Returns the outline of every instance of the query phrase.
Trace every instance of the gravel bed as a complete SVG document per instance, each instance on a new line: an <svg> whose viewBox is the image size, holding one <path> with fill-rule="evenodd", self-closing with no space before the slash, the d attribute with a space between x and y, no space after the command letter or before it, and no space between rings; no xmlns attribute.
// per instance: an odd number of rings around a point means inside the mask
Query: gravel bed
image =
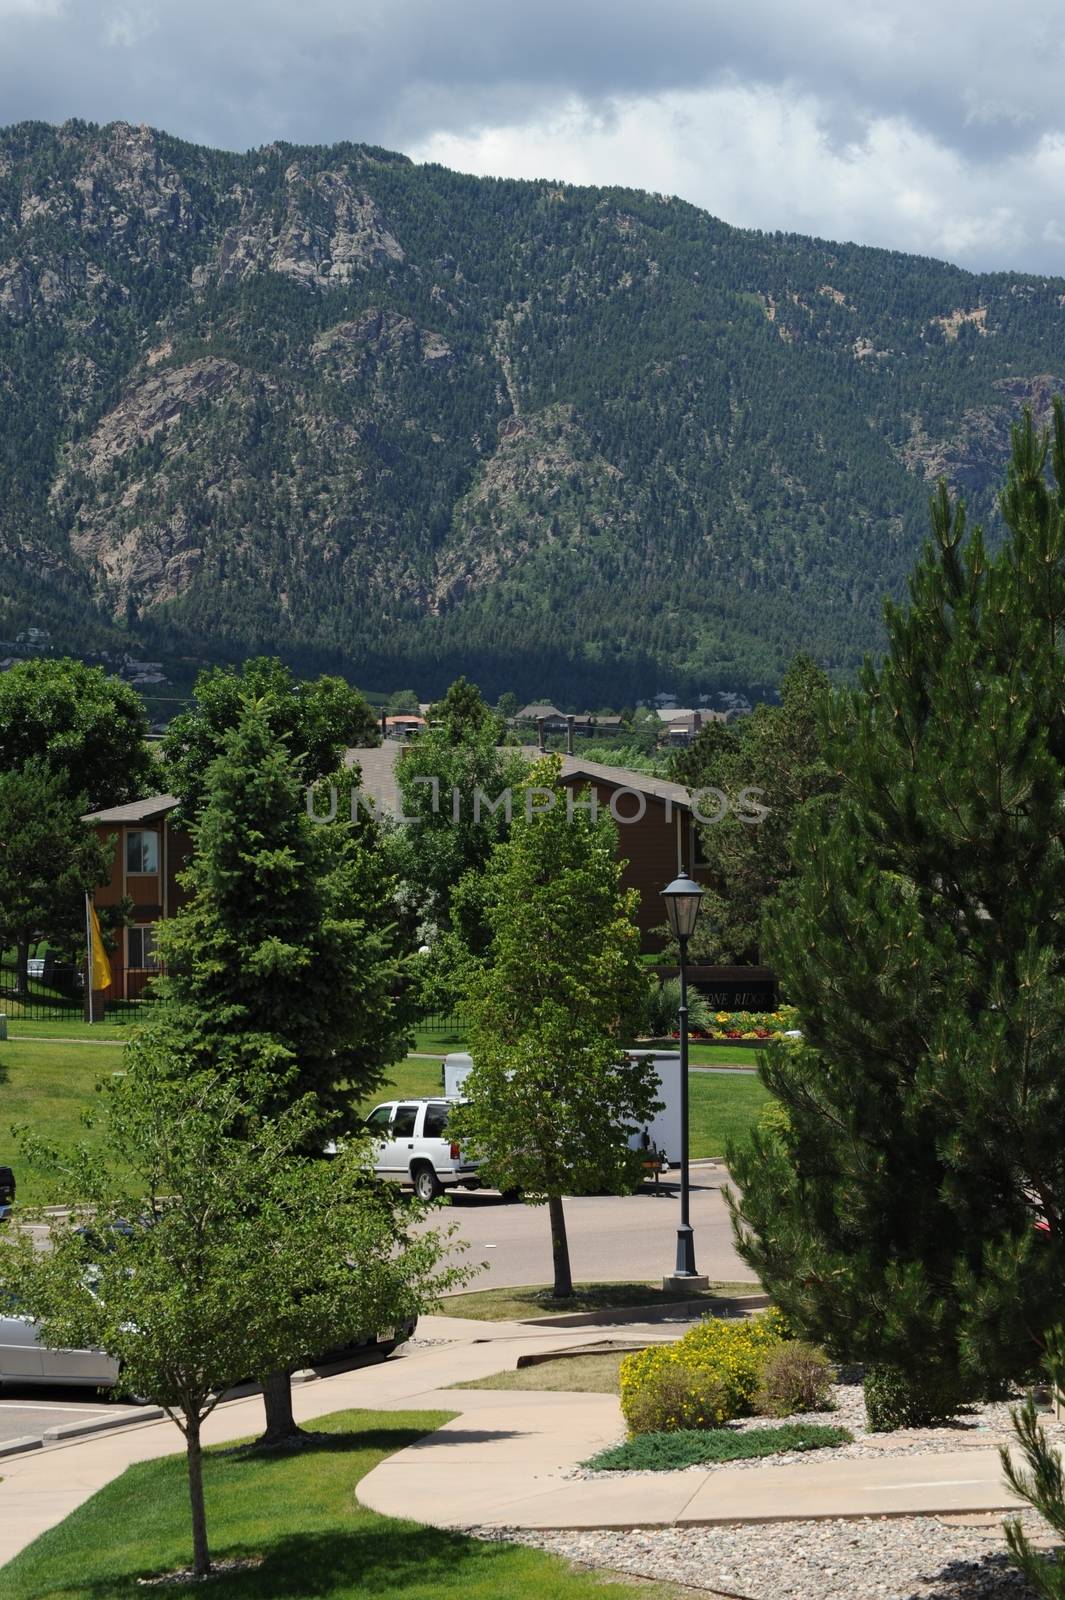
<svg viewBox="0 0 1065 1600"><path fill-rule="evenodd" d="M746 1432L789 1423L808 1423L842 1427L854 1434L854 1443L821 1448L813 1452L781 1453L755 1459L702 1464L673 1470L695 1473L723 1470L758 1470L818 1459L927 1455L969 1448L986 1448L1013 1441L1010 1412L1016 1401L990 1402L973 1408L950 1426L931 1429L900 1429L888 1434L870 1434L867 1428L862 1386L850 1383L833 1385L834 1410L800 1413L781 1419L760 1417L741 1419L729 1426L735 1431ZM597 1479L648 1476L646 1471L610 1471L604 1473L576 1465L565 1472L565 1477ZM1065 1447L1065 1422L1057 1422L1046 1412L1040 1416L1048 1438L1060 1448ZM616 1443L625 1441L622 1433Z"/></svg>
<svg viewBox="0 0 1065 1600"><path fill-rule="evenodd" d="M479 1538L525 1543L601 1571L676 1583L743 1600L1038 1600L1008 1559L1000 1522L961 1527L933 1517L914 1517L650 1530L559 1532L471 1527L463 1530ZM1029 1512L1022 1517L1031 1536L1045 1535L1047 1529Z"/></svg>

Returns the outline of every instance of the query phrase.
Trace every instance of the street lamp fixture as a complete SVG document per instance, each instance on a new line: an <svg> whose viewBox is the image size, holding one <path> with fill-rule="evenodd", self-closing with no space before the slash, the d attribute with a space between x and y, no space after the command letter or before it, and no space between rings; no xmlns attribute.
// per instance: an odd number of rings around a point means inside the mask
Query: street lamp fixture
<svg viewBox="0 0 1065 1600"><path fill-rule="evenodd" d="M696 925L704 890L682 870L680 875L662 892L670 928L678 943L680 992L679 1023L681 1093L681 1151L680 1184L681 1216L677 1236L676 1268L673 1277L667 1280L668 1287L701 1286L706 1282L696 1272L693 1231L690 1222L688 1022L687 987L687 945Z"/></svg>

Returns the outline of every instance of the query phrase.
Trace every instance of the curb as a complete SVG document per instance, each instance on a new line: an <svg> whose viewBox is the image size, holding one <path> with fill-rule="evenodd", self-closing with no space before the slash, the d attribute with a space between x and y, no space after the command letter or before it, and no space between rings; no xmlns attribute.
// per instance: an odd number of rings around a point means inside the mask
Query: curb
<svg viewBox="0 0 1065 1600"><path fill-rule="evenodd" d="M649 1323L698 1317L707 1313L734 1309L741 1313L764 1309L770 1305L770 1297L764 1293L740 1297L722 1297L655 1304L641 1307L619 1307L584 1313L563 1313L522 1320L520 1325L532 1327L592 1327L645 1322Z"/></svg>
<svg viewBox="0 0 1065 1600"><path fill-rule="evenodd" d="M624 1353L636 1352L644 1349L645 1345L637 1340L627 1339L602 1340L596 1344L561 1348L549 1351L537 1351L518 1356L515 1371L555 1361L575 1359L582 1356L617 1352Z"/></svg>
<svg viewBox="0 0 1065 1600"><path fill-rule="evenodd" d="M36 1436L22 1436L0 1443L0 1458L11 1456L42 1448L43 1444L43 1438Z"/></svg>
<svg viewBox="0 0 1065 1600"><path fill-rule="evenodd" d="M166 1415L161 1407L143 1407L134 1414L128 1413L120 1417L103 1417L56 1425L44 1430L42 1437L43 1442L54 1443L127 1427L135 1423L158 1421Z"/></svg>

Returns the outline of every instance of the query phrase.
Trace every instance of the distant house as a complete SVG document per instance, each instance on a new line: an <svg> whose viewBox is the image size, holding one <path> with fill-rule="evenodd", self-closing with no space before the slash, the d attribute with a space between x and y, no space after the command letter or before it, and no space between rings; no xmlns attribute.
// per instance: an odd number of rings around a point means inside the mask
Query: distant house
<svg viewBox="0 0 1065 1600"><path fill-rule="evenodd" d="M187 864L192 847L188 832L171 824L171 816L179 803L173 795L164 794L91 813L82 820L92 824L102 842L114 841L109 883L97 887L93 896L97 908L119 905L127 896L132 903L132 925L119 930L117 950L111 955L112 985L107 999L138 999L159 966L156 948L156 929L159 922L174 914L185 898L176 877Z"/></svg>
<svg viewBox="0 0 1065 1600"><path fill-rule="evenodd" d="M671 747L685 747L691 743L703 726L711 722L724 722L729 720L727 713L704 709L673 709L659 709L658 716L664 726L664 742Z"/></svg>
<svg viewBox="0 0 1065 1600"><path fill-rule="evenodd" d="M396 714L382 717L382 731L385 739L406 740L416 736L426 729L427 723L423 716L410 713Z"/></svg>
<svg viewBox="0 0 1065 1600"><path fill-rule="evenodd" d="M521 723L542 724L545 734L563 734L567 731L568 723L567 716L552 705L539 703L532 703L520 709L516 714L515 721Z"/></svg>

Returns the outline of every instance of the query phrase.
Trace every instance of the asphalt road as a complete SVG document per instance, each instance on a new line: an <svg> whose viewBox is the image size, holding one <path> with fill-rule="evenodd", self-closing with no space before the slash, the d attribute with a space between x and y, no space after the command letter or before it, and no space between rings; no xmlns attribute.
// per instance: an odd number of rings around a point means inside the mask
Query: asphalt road
<svg viewBox="0 0 1065 1600"><path fill-rule="evenodd" d="M573 1274L576 1280L652 1280L672 1272L675 1262L676 1231L679 1220L679 1199L674 1189L646 1187L631 1197L589 1197L568 1199L565 1204ZM504 1202L494 1191L451 1191L440 1218L455 1225L468 1250L458 1259L482 1266L469 1288L503 1287L548 1282L552 1275L547 1207ZM729 1179L723 1167L692 1168L691 1212L697 1268L715 1281L745 1281L753 1276L733 1250L728 1214L720 1191Z"/></svg>
<svg viewBox="0 0 1065 1600"><path fill-rule="evenodd" d="M0 1442L26 1436L39 1436L48 1428L102 1416L137 1418L138 1407L94 1400L92 1392L57 1386L5 1385L0 1403Z"/></svg>

